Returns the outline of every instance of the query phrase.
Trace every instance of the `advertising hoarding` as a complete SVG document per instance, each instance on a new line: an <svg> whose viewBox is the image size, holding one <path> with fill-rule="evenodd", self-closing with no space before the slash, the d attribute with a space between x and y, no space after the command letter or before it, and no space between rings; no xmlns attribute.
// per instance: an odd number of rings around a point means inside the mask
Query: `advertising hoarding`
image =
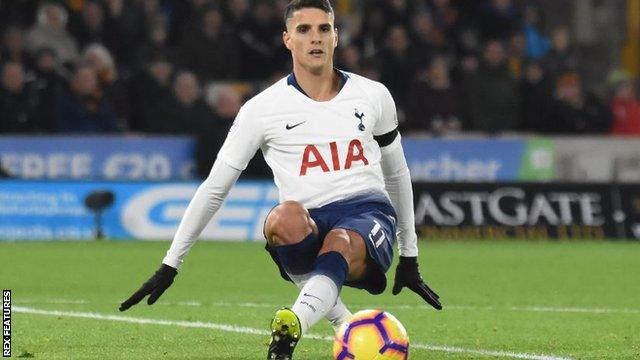
<svg viewBox="0 0 640 360"><path fill-rule="evenodd" d="M624 221L624 212L619 206L619 189L612 186L597 184L569 184L501 183L420 183L414 185L416 224L420 234L425 238L444 239L476 239L515 238L534 239L549 238L572 239L589 239L622 238L627 236L625 228L629 225Z"/></svg>
<svg viewBox="0 0 640 360"><path fill-rule="evenodd" d="M193 158L195 142L189 137L172 137L81 136L42 136L1 136L0 141L0 162L6 171L18 178L25 179L71 180L125 180L132 181L187 180L194 179L195 169Z"/></svg>
<svg viewBox="0 0 640 360"><path fill-rule="evenodd" d="M94 191L106 190L113 192L116 202L102 214L105 237L115 239L130 239L159 240L172 238L187 207L199 184L191 182L179 183L71 182L16 181L0 181L0 240L44 240L67 239L92 239L95 233L95 217L84 205L85 198ZM201 238L220 240L262 240L262 226L267 214L278 201L278 193L274 183L267 181L240 181L233 187L221 208L203 232Z"/></svg>
<svg viewBox="0 0 640 360"><path fill-rule="evenodd" d="M550 140L540 139L432 139L404 138L403 146L413 181L429 181L433 182L444 181L467 182L520 181L546 181L554 178L554 144Z"/></svg>

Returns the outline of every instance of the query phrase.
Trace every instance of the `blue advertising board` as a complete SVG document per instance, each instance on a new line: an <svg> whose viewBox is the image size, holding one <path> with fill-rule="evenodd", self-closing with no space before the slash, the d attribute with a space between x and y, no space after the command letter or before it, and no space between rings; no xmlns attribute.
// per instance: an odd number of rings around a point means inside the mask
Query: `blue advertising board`
<svg viewBox="0 0 640 360"><path fill-rule="evenodd" d="M511 181L518 180L522 161L525 151L526 143L521 140L499 139L481 139L477 140L465 139L458 140L446 139L429 139L403 138L403 146L413 181Z"/></svg>
<svg viewBox="0 0 640 360"><path fill-rule="evenodd" d="M151 137L117 136L0 136L0 162L5 170L17 177L23 179L80 180L188 180L194 178L195 167L193 159L195 141L187 136L176 137L164 136Z"/></svg>
<svg viewBox="0 0 640 360"><path fill-rule="evenodd" d="M95 233L95 216L84 206L84 200L92 192L105 189L114 193L116 202L102 214L105 237L115 239L130 239L159 240L172 238L187 207L199 184L194 182L153 183L145 182L66 182L36 181L0 181L0 240L31 240L86 239L93 238ZM240 181L233 187L221 208L203 231L201 238L223 240L252 240L262 239L262 223L271 209L278 201L278 191L272 181Z"/></svg>
<svg viewBox="0 0 640 360"><path fill-rule="evenodd" d="M5 170L21 179L48 180L138 181L174 181L193 180L195 176L194 150L196 141L189 137L158 136L150 137L126 136L0 136L0 162ZM508 139L426 139L405 137L403 144L413 181L528 181L549 180L553 178L553 145L543 140Z"/></svg>

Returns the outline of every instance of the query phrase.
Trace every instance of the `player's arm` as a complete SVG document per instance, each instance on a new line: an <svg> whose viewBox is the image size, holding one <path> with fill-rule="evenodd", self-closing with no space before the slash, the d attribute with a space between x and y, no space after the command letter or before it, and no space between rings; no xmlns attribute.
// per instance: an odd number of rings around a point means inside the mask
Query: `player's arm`
<svg viewBox="0 0 640 360"><path fill-rule="evenodd" d="M231 188L239 176L241 172L217 158L207 179L200 185L186 210L169 250L164 258L160 267L150 279L146 282L129 298L121 304L120 311L124 311L141 301L145 296L149 295L147 302L151 306L173 282L174 278L177 274L177 270L185 256L197 240L198 236L219 208Z"/></svg>
<svg viewBox="0 0 640 360"><path fill-rule="evenodd" d="M381 149L381 166L387 191L397 216L397 236L400 258L396 272L393 290L394 295L399 294L403 287L407 287L419 295L427 302L438 310L442 309L439 297L423 280L419 271L417 258L418 254L417 239L415 228L415 218L413 204L413 193L410 175L401 142L401 137L398 131L395 105L388 91L384 88L380 122L376 127L374 138L378 143Z"/></svg>
<svg viewBox="0 0 640 360"><path fill-rule="evenodd" d="M172 283L184 258L196 241L201 232L222 204L228 193L256 151L261 141L261 133L259 128L250 122L241 110L222 147L207 179L199 186L182 219L169 250L164 258L160 267L137 291L120 305L120 311L124 311L138 303L149 294L147 302L150 305L154 303Z"/></svg>

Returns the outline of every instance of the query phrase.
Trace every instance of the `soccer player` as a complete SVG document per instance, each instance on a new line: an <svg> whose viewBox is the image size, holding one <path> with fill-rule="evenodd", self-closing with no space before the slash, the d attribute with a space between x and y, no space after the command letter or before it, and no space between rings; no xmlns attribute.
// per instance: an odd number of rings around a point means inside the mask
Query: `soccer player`
<svg viewBox="0 0 640 360"><path fill-rule="evenodd" d="M392 293L397 294L406 286L438 310L442 308L437 294L424 283L418 269L417 235L415 231L411 182L398 131L395 104L387 88L382 84L333 68L333 56L338 39L333 10L328 0L293 0L286 9L283 39L293 58L293 72L250 100L241 108L207 179L201 184L189 205L160 269L135 293L120 306L122 312L149 295L148 304L153 304L171 284L183 259L202 230L220 206L228 192L257 150L261 149L279 187L280 203L267 216L264 226L267 248L284 278L293 282L301 289L292 307L278 310L271 324L272 337L266 359L291 359L296 343L310 327L324 317L336 327L352 315L338 296L343 285L364 289L373 294L381 294L386 288L385 273L391 265L394 242L398 239L400 256Z"/></svg>

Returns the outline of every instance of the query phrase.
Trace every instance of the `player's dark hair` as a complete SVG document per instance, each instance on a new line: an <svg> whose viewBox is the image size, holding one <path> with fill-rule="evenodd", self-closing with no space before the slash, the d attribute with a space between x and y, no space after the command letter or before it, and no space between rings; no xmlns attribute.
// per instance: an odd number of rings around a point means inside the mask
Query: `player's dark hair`
<svg viewBox="0 0 640 360"><path fill-rule="evenodd" d="M329 0L292 0L288 5L285 11L284 18L285 26L288 19L290 19L295 11L305 8L316 8L324 11L329 14L334 14L334 10Z"/></svg>

